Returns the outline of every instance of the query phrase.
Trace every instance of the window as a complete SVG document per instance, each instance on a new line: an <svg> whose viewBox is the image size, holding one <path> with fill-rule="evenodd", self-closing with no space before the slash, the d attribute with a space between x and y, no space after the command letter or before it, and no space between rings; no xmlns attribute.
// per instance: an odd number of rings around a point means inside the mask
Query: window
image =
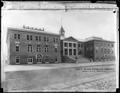
<svg viewBox="0 0 120 93"><path fill-rule="evenodd" d="M41 36L39 36L39 41L41 41Z"/></svg>
<svg viewBox="0 0 120 93"><path fill-rule="evenodd" d="M36 36L36 41L38 41L38 36Z"/></svg>
<svg viewBox="0 0 120 93"><path fill-rule="evenodd" d="M48 52L48 47L45 47L45 52Z"/></svg>
<svg viewBox="0 0 120 93"><path fill-rule="evenodd" d="M72 47L72 43L69 43L69 47Z"/></svg>
<svg viewBox="0 0 120 93"><path fill-rule="evenodd" d="M68 47L68 43L64 43L64 46L67 47Z"/></svg>
<svg viewBox="0 0 120 93"><path fill-rule="evenodd" d="M28 45L28 52L32 52L32 45Z"/></svg>
<svg viewBox="0 0 120 93"><path fill-rule="evenodd" d="M27 35L27 40L29 40L29 35Z"/></svg>
<svg viewBox="0 0 120 93"><path fill-rule="evenodd" d="M78 47L80 47L80 44L78 44Z"/></svg>
<svg viewBox="0 0 120 93"><path fill-rule="evenodd" d="M44 37L44 41L46 42L46 37Z"/></svg>
<svg viewBox="0 0 120 93"><path fill-rule="evenodd" d="M40 45L37 45L37 52L41 52L41 48Z"/></svg>
<svg viewBox="0 0 120 93"><path fill-rule="evenodd" d="M53 42L55 43L55 38L53 38Z"/></svg>
<svg viewBox="0 0 120 93"><path fill-rule="evenodd" d="M32 40L32 35L27 35L27 40Z"/></svg>
<svg viewBox="0 0 120 93"><path fill-rule="evenodd" d="M74 55L76 55L76 49L74 49Z"/></svg>
<svg viewBox="0 0 120 93"><path fill-rule="evenodd" d="M42 59L41 58L37 58L37 62L42 62Z"/></svg>
<svg viewBox="0 0 120 93"><path fill-rule="evenodd" d="M34 58L30 57L28 58L27 59L28 64L29 63L33 63L33 59Z"/></svg>
<svg viewBox="0 0 120 93"><path fill-rule="evenodd" d="M73 46L76 47L76 44L74 42Z"/></svg>
<svg viewBox="0 0 120 93"><path fill-rule="evenodd" d="M30 40L32 40L32 35L30 35Z"/></svg>
<svg viewBox="0 0 120 93"><path fill-rule="evenodd" d="M18 64L20 63L20 57L18 56L16 56L16 62L15 60L16 64Z"/></svg>
<svg viewBox="0 0 120 93"><path fill-rule="evenodd" d="M16 49L17 53L19 50L19 46L17 44Z"/></svg>
<svg viewBox="0 0 120 93"><path fill-rule="evenodd" d="M57 61L57 58L55 58L55 61Z"/></svg>
<svg viewBox="0 0 120 93"><path fill-rule="evenodd" d="M20 34L18 34L18 39L20 39Z"/></svg>
<svg viewBox="0 0 120 93"><path fill-rule="evenodd" d="M72 55L72 49L69 49L69 55Z"/></svg>
<svg viewBox="0 0 120 93"><path fill-rule="evenodd" d="M42 60L42 55L38 54L40 55L37 55L37 62L39 63L40 62L41 64Z"/></svg>
<svg viewBox="0 0 120 93"><path fill-rule="evenodd" d="M14 34L14 39L20 39L20 34Z"/></svg>
<svg viewBox="0 0 120 93"><path fill-rule="evenodd" d="M64 49L65 53L65 55L68 55L68 49Z"/></svg>
<svg viewBox="0 0 120 93"><path fill-rule="evenodd" d="M18 38L17 37L17 34L14 34L14 39Z"/></svg>

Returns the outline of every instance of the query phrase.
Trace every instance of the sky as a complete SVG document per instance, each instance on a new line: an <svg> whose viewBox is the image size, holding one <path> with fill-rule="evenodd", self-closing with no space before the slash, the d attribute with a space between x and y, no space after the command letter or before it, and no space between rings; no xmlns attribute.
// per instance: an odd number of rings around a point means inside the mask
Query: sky
<svg viewBox="0 0 120 93"><path fill-rule="evenodd" d="M1 45L2 43L1 49L2 63L6 61L8 56L6 39L7 33L7 27L9 27L22 28L23 26L24 25L37 28L41 28L44 27L45 31L56 33L59 33L60 28L62 25L65 30L65 37L73 36L74 38L82 40L89 37L93 36L100 37L107 40L114 41L116 40L117 31L116 28L116 22L117 20L116 13L113 13L113 11L109 11L101 10L100 11L96 10L74 10L72 11L70 10L66 12L62 10L56 11L50 11L44 10L46 11L38 10L4 10L3 12L2 10L1 20L2 18L1 26L2 24L2 28L1 35L2 33L1 40ZM4 65L3 63L2 65ZM117 49L116 50L117 52Z"/></svg>
<svg viewBox="0 0 120 93"><path fill-rule="evenodd" d="M62 10L57 11L37 10L6 10L2 11L2 35L1 39L2 47L1 46L2 51L2 55L6 55L4 56L7 57L7 45L6 41L7 31L7 27L9 27L22 28L23 26L24 25L37 28L41 28L44 27L45 31L59 34L59 31L62 25L65 31L65 37L73 36L75 38L79 40L85 40L85 38L92 37L92 36L99 37L103 38L104 39L112 41L116 41L116 31L117 33L116 26L116 13L113 13L113 11L107 11L99 10L101 11L95 10L76 10L72 11L70 10L66 12Z"/></svg>
<svg viewBox="0 0 120 93"><path fill-rule="evenodd" d="M2 26L5 30L8 26L11 27L15 27L22 28L23 25L40 28L44 27L45 29L45 31L56 33L59 33L60 28L62 25L65 30L65 37L73 36L74 37L78 39L84 39L88 37L94 36L101 37L104 39L114 41L116 28L116 15L111 11L106 11L100 10L102 11L92 10L76 10L70 11L70 10L66 12L62 10L57 11L53 11L33 10L8 10L4 11L3 10L2 17Z"/></svg>

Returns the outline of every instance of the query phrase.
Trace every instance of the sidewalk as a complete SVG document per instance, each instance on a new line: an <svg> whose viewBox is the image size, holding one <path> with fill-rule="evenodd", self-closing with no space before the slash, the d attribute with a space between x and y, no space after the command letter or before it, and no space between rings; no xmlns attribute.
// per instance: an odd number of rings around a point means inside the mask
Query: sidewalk
<svg viewBox="0 0 120 93"><path fill-rule="evenodd" d="M4 71L6 72L13 71L20 71L33 70L48 69L54 69L61 68L76 67L90 66L105 65L112 65L116 63L114 62L92 62L90 63L81 63L77 64L71 63L72 64L68 63L70 64L66 63L54 64L39 64L25 65L7 65L4 67Z"/></svg>

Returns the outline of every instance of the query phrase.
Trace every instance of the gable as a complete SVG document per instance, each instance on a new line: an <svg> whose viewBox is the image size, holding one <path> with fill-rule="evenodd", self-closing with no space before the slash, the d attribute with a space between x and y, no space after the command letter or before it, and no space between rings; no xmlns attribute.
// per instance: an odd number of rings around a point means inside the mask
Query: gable
<svg viewBox="0 0 120 93"><path fill-rule="evenodd" d="M78 40L72 37L67 37L69 38L65 38L64 41L67 41L78 42Z"/></svg>

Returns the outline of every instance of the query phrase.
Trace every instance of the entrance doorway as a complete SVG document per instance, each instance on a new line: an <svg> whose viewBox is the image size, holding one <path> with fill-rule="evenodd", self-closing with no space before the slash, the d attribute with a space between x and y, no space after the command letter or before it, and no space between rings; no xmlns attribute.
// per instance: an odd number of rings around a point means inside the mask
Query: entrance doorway
<svg viewBox="0 0 120 93"><path fill-rule="evenodd" d="M37 63L42 63L42 56L43 55L39 54L37 56Z"/></svg>

